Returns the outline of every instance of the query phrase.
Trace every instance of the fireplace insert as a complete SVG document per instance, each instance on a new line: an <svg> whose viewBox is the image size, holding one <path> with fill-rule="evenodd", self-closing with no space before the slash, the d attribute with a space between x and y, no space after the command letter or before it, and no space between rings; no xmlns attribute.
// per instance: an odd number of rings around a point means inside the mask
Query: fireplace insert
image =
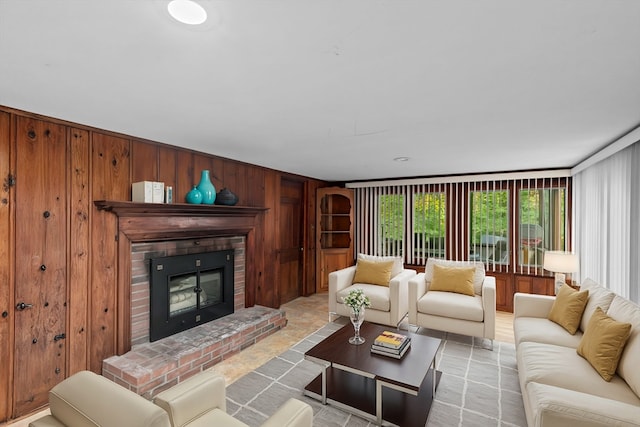
<svg viewBox="0 0 640 427"><path fill-rule="evenodd" d="M234 250L223 250L211 252L155 258L150 260L151 278L150 301L150 341L152 342L230 314L234 312Z"/></svg>

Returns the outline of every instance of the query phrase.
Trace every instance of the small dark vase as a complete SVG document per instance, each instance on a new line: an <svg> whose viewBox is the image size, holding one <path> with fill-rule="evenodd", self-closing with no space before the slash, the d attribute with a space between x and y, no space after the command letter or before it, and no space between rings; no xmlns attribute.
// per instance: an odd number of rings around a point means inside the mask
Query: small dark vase
<svg viewBox="0 0 640 427"><path fill-rule="evenodd" d="M215 204L233 206L238 202L238 197L232 192L226 188L223 188L217 195L215 200Z"/></svg>

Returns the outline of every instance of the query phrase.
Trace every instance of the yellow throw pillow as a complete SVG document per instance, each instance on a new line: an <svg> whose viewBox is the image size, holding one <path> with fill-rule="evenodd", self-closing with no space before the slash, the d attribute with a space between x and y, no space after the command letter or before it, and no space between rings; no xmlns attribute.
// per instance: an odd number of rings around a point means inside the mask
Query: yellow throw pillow
<svg viewBox="0 0 640 427"><path fill-rule="evenodd" d="M389 286L389 282L391 278L391 272L394 262L393 260L385 261L370 261L359 259L356 265L356 270L353 283L372 284L384 286Z"/></svg>
<svg viewBox="0 0 640 427"><path fill-rule="evenodd" d="M429 289L431 291L441 291L458 293L471 296L474 296L474 287L473 282L476 269L475 267L454 267L435 264L434 263L432 280Z"/></svg>
<svg viewBox="0 0 640 427"><path fill-rule="evenodd" d="M588 290L578 292L570 286L563 284L559 291L548 315L548 319L558 324L568 331L570 334L574 335L579 327L582 317L585 308L588 300Z"/></svg>
<svg viewBox="0 0 640 427"><path fill-rule="evenodd" d="M589 321L583 336L577 349L577 353L588 361L601 376L606 381L610 381L615 373L622 353L631 332L631 324L619 322L614 320L605 314L600 307L597 307Z"/></svg>

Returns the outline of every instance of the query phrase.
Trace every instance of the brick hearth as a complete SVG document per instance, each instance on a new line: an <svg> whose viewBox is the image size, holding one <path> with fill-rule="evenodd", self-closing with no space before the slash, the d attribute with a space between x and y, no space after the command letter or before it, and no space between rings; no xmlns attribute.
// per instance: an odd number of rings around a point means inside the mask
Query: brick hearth
<svg viewBox="0 0 640 427"><path fill-rule="evenodd" d="M245 236L230 236L137 243L131 244L131 307L132 347L130 351L121 356L113 356L103 361L102 375L149 399L162 391L195 374L216 364L286 326L286 315L279 310L258 306L245 308ZM154 342L149 342L150 258L207 252L227 249L234 249L234 313L224 317Z"/></svg>
<svg viewBox="0 0 640 427"><path fill-rule="evenodd" d="M231 315L154 342L137 345L129 352L121 356L113 356L103 361L103 375L115 382L149 399L168 388L203 370L207 369L247 347L283 328L287 322L284 311L258 306L240 310Z"/></svg>

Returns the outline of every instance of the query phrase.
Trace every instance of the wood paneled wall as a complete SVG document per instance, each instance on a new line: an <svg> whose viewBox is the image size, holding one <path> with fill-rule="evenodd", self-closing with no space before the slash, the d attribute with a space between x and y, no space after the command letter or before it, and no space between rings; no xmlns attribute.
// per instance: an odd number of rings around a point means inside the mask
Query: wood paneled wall
<svg viewBox="0 0 640 427"><path fill-rule="evenodd" d="M307 247L307 261L304 266L307 280L303 290L304 294L314 293L314 257L315 190L327 184L321 181L128 136L0 106L0 174L3 184L0 195L0 347L0 422L14 417L11 395L14 374L15 316L14 292L16 287L14 245L16 224L20 222L19 213L29 206L16 206L14 192L19 191L13 185L14 172L18 119L27 118L64 128L66 135L66 176L60 184L67 200L66 243L62 245L67 261L65 300L68 304L66 324L67 376L86 368L100 373L102 360L114 354L117 344L117 311L123 299L116 291L119 272L117 249L117 216L100 210L93 205L94 200L131 200L131 184L140 180L161 181L174 187L174 201L183 203L185 194L200 180L200 170L209 169L216 189L228 188L239 196L238 206L267 207L253 241L256 258L251 260L246 279L246 305L278 306L277 247L281 233L287 233L278 226L276 215L280 183L283 178L303 181L307 198L303 207ZM30 196L39 198L38 189L33 188ZM44 168L45 164L33 164L32 168ZM43 237L33 234L35 241Z"/></svg>

